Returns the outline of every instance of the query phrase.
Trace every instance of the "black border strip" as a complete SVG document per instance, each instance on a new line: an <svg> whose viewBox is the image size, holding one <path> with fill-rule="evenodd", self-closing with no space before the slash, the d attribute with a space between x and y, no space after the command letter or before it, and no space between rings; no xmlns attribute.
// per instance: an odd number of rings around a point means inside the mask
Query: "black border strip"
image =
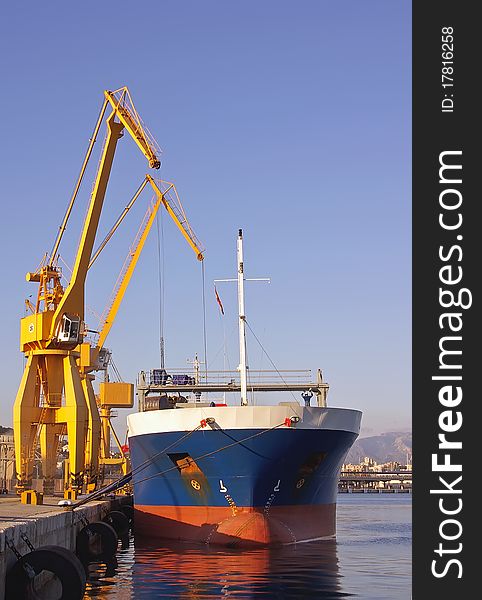
<svg viewBox="0 0 482 600"><path fill-rule="evenodd" d="M475 512L476 492L479 474L475 467L479 440L482 436L478 414L481 385L478 380L480 350L477 343L481 331L479 302L475 291L478 261L482 253L478 242L482 235L478 217L481 195L476 186L481 164L478 136L481 130L478 102L475 90L481 70L477 58L482 55L478 47L482 38L473 8L467 3L441 1L421 2L413 3L413 432L414 450L413 537L413 595L415 599L433 598L439 600L479 597L481 588L475 577L479 555L480 515ZM472 307L441 307L440 289L450 291L466 305L472 297ZM432 454L438 454L437 462L461 465L462 471L433 471ZM460 441L463 448L439 449L439 434L445 434L447 440ZM459 222L459 214L463 220L458 228L445 230L439 221L452 226ZM441 163L462 166L460 170L448 168L439 173ZM442 82L442 60L448 68L444 74L452 77L452 87L447 76ZM453 37L448 46L442 47L444 33ZM441 204L455 204L461 199L461 207L446 209ZM441 278L452 281L460 275L460 266L463 278L457 283L442 282ZM462 352L440 356L441 348ZM460 424L460 418L463 424L450 434L443 429ZM459 386L463 395L460 404L455 404ZM454 511L460 508L460 512L444 516L442 509ZM442 313L453 313L461 316L445 317L440 321ZM450 294L444 294L443 301L450 305ZM445 406L440 401L440 389L448 387L442 395ZM434 377L459 377L463 379L432 379Z"/></svg>

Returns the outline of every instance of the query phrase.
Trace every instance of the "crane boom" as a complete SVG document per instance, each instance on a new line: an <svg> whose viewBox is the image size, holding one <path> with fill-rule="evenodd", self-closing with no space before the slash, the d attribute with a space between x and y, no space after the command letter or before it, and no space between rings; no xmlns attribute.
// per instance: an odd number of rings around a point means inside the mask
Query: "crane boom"
<svg viewBox="0 0 482 600"><path fill-rule="evenodd" d="M150 168L160 169L160 162L159 158L161 151L153 137L143 123L136 110L127 87L123 87L113 92L109 91L104 92L105 97L111 105L116 115L127 130L148 160Z"/></svg>
<svg viewBox="0 0 482 600"><path fill-rule="evenodd" d="M155 203L148 207L148 209L131 248L127 256L114 288L113 300L104 318L102 317L99 337L92 358L92 363L95 364L98 353L103 346L111 328L131 279L141 253L161 203L161 197L158 197Z"/></svg>
<svg viewBox="0 0 482 600"><path fill-rule="evenodd" d="M195 235L185 215L179 200L174 184L166 182L156 182L150 175L146 175L145 181L150 183L156 195L155 201L148 208L132 246L126 258L115 285L110 305L101 318L99 335L96 346L93 350L91 356L91 364L95 366L100 351L103 346L117 314L143 248L161 204L163 205L195 253L198 260L202 261L204 257L201 244ZM178 201L176 205L170 197L172 189ZM161 185L165 186L165 190L161 191Z"/></svg>
<svg viewBox="0 0 482 600"><path fill-rule="evenodd" d="M66 424L69 441L70 480L73 490L81 489L85 476L90 483L96 481L98 470L98 451L100 436L100 420L92 384L93 376L79 369L84 353L82 322L84 318L85 282L117 143L125 128L148 160L150 168L160 168L160 150L137 113L128 90L125 86L114 92L104 91L105 102L96 126L94 138L97 134L108 101L113 110L107 119L107 134L79 244L70 281L65 291L60 282L60 269L53 264L54 256L35 272L27 274L27 280L40 283L35 312L21 319L20 349L26 353L27 361L14 406L14 430L18 491L26 489L31 483L35 445L40 436L44 478L44 493L53 492L53 480L56 464L51 452ZM67 222L95 140L90 145L75 189L54 246L55 255Z"/></svg>
<svg viewBox="0 0 482 600"><path fill-rule="evenodd" d="M104 312L101 318L99 335L95 347L90 348L89 365L85 364L80 367L85 374L97 370L107 370L108 358L107 362L99 359L100 354L117 314L161 204L164 206L195 252L198 259L203 260L201 245L188 222L181 205L174 184L159 181L159 185L147 174L146 177L134 196L114 225L104 241L91 259L90 267L108 242L147 183L150 182L155 192L155 201L149 206L115 284L112 300ZM111 422L111 408L120 407L131 408L133 400L132 385L123 383L110 383L107 377L100 387L100 393L98 400L102 431L99 458L99 464L119 464L126 474L128 459L124 454ZM110 454L111 432L121 452L121 458L112 458ZM110 357L111 352L107 351L106 356ZM177 203L172 195L173 189ZM93 453L93 449L89 447L89 452ZM160 190L164 186L164 191Z"/></svg>
<svg viewBox="0 0 482 600"><path fill-rule="evenodd" d="M153 188L157 196L160 197L161 201L182 234L195 253L200 262L204 259L203 250L200 242L194 233L188 221L183 209L176 189L173 183L166 182L159 180L157 181L147 174L146 178ZM166 188L163 192L159 186L164 185Z"/></svg>
<svg viewBox="0 0 482 600"><path fill-rule="evenodd" d="M95 182L87 215L85 219L80 241L74 264L70 281L54 313L50 331L50 342L47 347L57 345L63 342L76 346L82 338L80 329L84 316L84 295L85 281L107 187L117 143L121 135L124 125L114 120L115 114L114 111L107 120L108 133ZM64 315L70 315L69 321L63 323ZM76 324L75 331L70 324L75 322ZM63 338L59 329L63 325ZM66 329L67 322L70 328Z"/></svg>
<svg viewBox="0 0 482 600"><path fill-rule="evenodd" d="M50 332L51 345L59 345L58 334L59 330L63 330L63 342L75 345L81 340L81 322L84 318L84 293L85 281L92 253L93 246L117 144L123 129L126 128L149 162L150 167L158 169L161 163L157 157L157 145L142 124L126 87L116 92L104 91L106 99L110 102L113 109L111 114L107 120L108 131L91 198L89 209L86 217L78 250L70 281L53 316ZM115 117L119 118L119 122L115 121ZM66 320L64 315L69 315Z"/></svg>

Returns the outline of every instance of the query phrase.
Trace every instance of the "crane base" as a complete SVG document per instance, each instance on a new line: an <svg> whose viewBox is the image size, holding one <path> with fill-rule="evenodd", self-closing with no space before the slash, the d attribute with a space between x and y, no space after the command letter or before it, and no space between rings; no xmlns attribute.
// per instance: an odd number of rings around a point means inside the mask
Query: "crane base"
<svg viewBox="0 0 482 600"><path fill-rule="evenodd" d="M79 494L79 490L75 489L68 489L64 491L64 499L75 500L77 500Z"/></svg>
<svg viewBox="0 0 482 600"><path fill-rule="evenodd" d="M35 490L25 490L20 494L20 498L21 504L26 504L39 505L43 504L43 493Z"/></svg>

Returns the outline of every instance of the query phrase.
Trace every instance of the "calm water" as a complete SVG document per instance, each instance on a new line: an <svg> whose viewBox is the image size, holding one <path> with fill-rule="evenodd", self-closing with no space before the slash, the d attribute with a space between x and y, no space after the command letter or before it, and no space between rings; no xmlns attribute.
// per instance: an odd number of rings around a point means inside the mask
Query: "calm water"
<svg viewBox="0 0 482 600"><path fill-rule="evenodd" d="M398 600L409 600L411 587L411 494L339 494L338 499L337 542L314 542L272 550L241 551L179 545L157 547L140 540L132 540L128 549L119 551L117 556L118 564L115 574L106 572L105 567L92 571L86 597L101 600L119 600L168 598L201 599L233 598L237 599L260 598L344 598Z"/></svg>

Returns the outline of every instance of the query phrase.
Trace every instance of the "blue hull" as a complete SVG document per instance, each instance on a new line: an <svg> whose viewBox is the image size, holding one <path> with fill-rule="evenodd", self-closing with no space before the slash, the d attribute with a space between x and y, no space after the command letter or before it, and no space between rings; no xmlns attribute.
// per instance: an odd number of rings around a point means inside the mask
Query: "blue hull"
<svg viewBox="0 0 482 600"><path fill-rule="evenodd" d="M351 432L314 429L288 429L267 431L252 429L195 431L186 438L186 432L171 432L140 435L129 438L134 480L135 504L157 506L226 506L226 489L236 505L246 507L257 507L266 505L276 487L275 497L277 505L302 505L335 503L339 470L346 453L356 438L356 434Z"/></svg>

